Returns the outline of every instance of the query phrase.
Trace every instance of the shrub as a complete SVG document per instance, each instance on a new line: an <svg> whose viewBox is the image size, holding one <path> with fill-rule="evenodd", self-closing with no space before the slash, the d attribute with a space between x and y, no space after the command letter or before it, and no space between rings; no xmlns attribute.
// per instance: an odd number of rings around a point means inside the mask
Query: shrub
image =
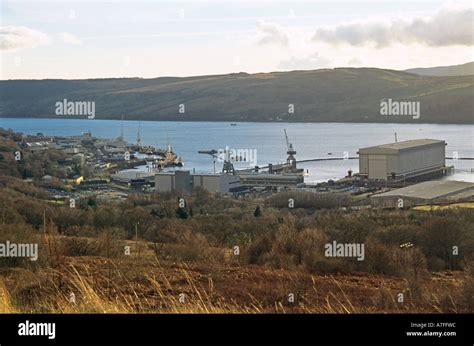
<svg viewBox="0 0 474 346"><path fill-rule="evenodd" d="M47 264L47 252L43 237L29 225L21 224L9 224L7 225L0 225L0 242L6 245L7 241L11 244L30 244L37 245L37 260L31 260L31 258L25 257L0 257L0 267L23 267L35 269Z"/></svg>
<svg viewBox="0 0 474 346"><path fill-rule="evenodd" d="M287 208L289 199L293 199L295 203L294 208L307 208L311 209L334 208L338 207L349 206L351 203L350 197L346 194L338 193L324 193L302 192L283 192L272 195L267 201L267 205L279 208Z"/></svg>
<svg viewBox="0 0 474 346"><path fill-rule="evenodd" d="M224 252L220 249L211 247L204 235L187 230L180 237L178 244L165 246L160 249L162 254L176 260L187 262L195 262L199 261L204 262L218 262L222 263L224 259Z"/></svg>
<svg viewBox="0 0 474 346"><path fill-rule="evenodd" d="M465 302L467 309L467 311L472 312L474 311L474 262L471 262L467 267L467 276L463 284L463 294Z"/></svg>
<svg viewBox="0 0 474 346"><path fill-rule="evenodd" d="M65 237L61 239L61 250L63 256L92 256L115 257L122 253L118 240L109 232L102 232L98 238L72 237Z"/></svg>

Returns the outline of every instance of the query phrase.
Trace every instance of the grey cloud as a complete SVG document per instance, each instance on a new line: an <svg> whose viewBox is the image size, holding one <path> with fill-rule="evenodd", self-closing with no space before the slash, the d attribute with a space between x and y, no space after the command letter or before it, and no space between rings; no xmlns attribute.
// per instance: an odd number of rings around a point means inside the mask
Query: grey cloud
<svg viewBox="0 0 474 346"><path fill-rule="evenodd" d="M429 18L417 18L409 20L398 19L385 22L361 23L349 23L337 25L333 27L319 28L316 32L313 38L314 41L322 41L335 44L340 43L347 43L356 46L360 46L368 44L374 44L378 47L384 47L396 43L409 44L418 43L436 47L442 46L459 45L470 46L474 44L474 11L471 7L464 9L447 9L439 11L437 14Z"/></svg>

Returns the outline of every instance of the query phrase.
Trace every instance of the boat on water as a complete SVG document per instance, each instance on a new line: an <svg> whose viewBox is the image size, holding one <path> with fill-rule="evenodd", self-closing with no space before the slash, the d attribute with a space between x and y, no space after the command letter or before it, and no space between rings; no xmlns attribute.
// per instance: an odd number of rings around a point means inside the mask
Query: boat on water
<svg viewBox="0 0 474 346"><path fill-rule="evenodd" d="M135 153L136 153L141 155L143 160L152 160L153 164L157 169L161 169L169 167L184 167L184 161L174 153L170 144L167 144L166 149L156 148L152 146L141 146L133 145L128 148Z"/></svg>

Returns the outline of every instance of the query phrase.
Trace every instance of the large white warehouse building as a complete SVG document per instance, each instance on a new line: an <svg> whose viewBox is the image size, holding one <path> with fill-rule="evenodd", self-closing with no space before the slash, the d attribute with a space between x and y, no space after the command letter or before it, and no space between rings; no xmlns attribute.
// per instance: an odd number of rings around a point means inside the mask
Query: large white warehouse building
<svg viewBox="0 0 474 346"><path fill-rule="evenodd" d="M403 179L422 180L426 177L434 176L443 174L446 170L445 161L445 141L430 139L418 139L363 148L359 149L359 175L372 180L386 180L391 179L398 180Z"/></svg>

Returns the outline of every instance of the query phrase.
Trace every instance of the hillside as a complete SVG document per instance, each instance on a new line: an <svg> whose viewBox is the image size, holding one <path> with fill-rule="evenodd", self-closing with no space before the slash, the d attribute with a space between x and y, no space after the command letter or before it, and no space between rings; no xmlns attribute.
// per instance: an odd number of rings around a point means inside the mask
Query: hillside
<svg viewBox="0 0 474 346"><path fill-rule="evenodd" d="M426 76L463 76L474 75L474 62L470 62L468 63L459 65L449 66L442 66L427 68L416 68L405 70L405 72L413 73Z"/></svg>
<svg viewBox="0 0 474 346"><path fill-rule="evenodd" d="M474 76L440 77L422 76L399 71L368 68L339 68L318 70L250 74L246 73L178 78L168 77L149 79L29 80L18 80L0 81L0 117L55 117L55 103L64 99L71 101L96 101L96 119L119 119L122 115L127 119L162 120L259 121L338 122L409 122L432 123L472 123L474 112L472 98L474 91ZM380 116L380 100L389 98L401 101L421 101L421 118L416 120L409 116ZM288 114L289 104L294 104L295 114ZM179 104L185 105L185 113L179 113Z"/></svg>
<svg viewBox="0 0 474 346"><path fill-rule="evenodd" d="M101 200L91 192L74 208L64 203L52 202L53 195L33 183L0 172L0 198L3 207L0 235L15 244L38 244L37 259L0 256L0 313L332 313L472 313L474 305L474 266L470 256L474 249L473 212L464 208L431 211L374 209L344 210L332 205L320 208L319 199L312 192L290 192L293 199L310 203L292 210L271 199L235 199L201 190L185 197L189 208L196 211L185 218L176 213L178 193L156 194L129 194L126 200L113 202ZM355 241L365 244L364 261L359 261L351 256L327 256L324 247L333 240L340 242ZM454 244L460 244L458 256L448 255ZM255 205L262 205L263 213L258 217L254 216ZM400 245L409 242L417 245L409 250ZM69 291L75 293L75 302L71 304Z"/></svg>

